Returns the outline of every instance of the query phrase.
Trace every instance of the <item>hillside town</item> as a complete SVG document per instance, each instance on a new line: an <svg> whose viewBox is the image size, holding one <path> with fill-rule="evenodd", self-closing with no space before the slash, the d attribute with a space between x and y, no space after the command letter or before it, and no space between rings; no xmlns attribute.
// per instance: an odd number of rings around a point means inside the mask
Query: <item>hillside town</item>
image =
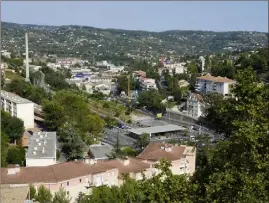
<svg viewBox="0 0 269 203"><path fill-rule="evenodd" d="M109 49L104 38L102 29L92 28L89 32L97 38L89 40L82 35L74 36L78 28L84 34L86 27L74 26L69 28L58 26L24 25L4 23L4 48L1 52L1 203L82 203L133 202L137 203L160 202L188 202L192 203L205 202L267 202L269 197L268 188L269 160L268 156L269 108L269 75L268 44L264 44L264 33L251 32L252 37L249 42L237 47L237 38L224 46L223 50L208 50L198 46L196 51L189 53L192 46L185 44L179 49L174 46L166 46L172 50L168 53L165 45L163 49L147 48L139 54L130 47L129 53L121 46ZM88 57L82 54L73 55L74 48L73 43L81 45L90 43ZM147 37L137 31L136 41L159 42L157 35L149 32ZM120 35L130 38L134 37L131 31L106 31L109 37L115 39ZM107 52L124 51L121 58L113 57L109 54L96 57L105 51L100 48L106 46ZM197 36L197 45L202 37L207 42L204 36L213 34L206 31ZM58 44L54 53L44 47L54 43ZM167 42L172 37L179 39L175 32L169 30ZM66 39L63 43L56 42L59 35L64 35ZM16 30L16 36L11 39L5 35ZM69 49L63 55L58 52L63 46ZM247 36L247 32L241 32L240 36ZM43 44L41 48L33 48L38 44ZM225 33L224 38L233 34ZM189 40L185 35L181 40ZM96 46L101 49L95 50Z"/></svg>

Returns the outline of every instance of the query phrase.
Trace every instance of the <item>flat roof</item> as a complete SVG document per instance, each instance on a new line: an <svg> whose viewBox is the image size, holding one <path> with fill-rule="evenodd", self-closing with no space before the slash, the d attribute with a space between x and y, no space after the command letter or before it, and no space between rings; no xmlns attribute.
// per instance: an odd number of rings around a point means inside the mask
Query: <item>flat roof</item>
<svg viewBox="0 0 269 203"><path fill-rule="evenodd" d="M6 185L1 185L1 202L6 203L4 202L11 203L23 203L26 199L28 195L29 191L29 187L24 186L22 187L10 187Z"/></svg>
<svg viewBox="0 0 269 203"><path fill-rule="evenodd" d="M157 126L150 127L144 128L134 128L129 130L129 132L139 135L143 134L144 133L148 133L148 134L152 133L156 134L154 133L160 133L176 131L181 131L186 129L186 128L181 126L170 124L169 125Z"/></svg>
<svg viewBox="0 0 269 203"><path fill-rule="evenodd" d="M34 159L51 158L57 158L55 157L56 151L56 132L38 132L33 134L30 139L30 142L27 153L26 154L26 158Z"/></svg>
<svg viewBox="0 0 269 203"><path fill-rule="evenodd" d="M106 155L110 155L111 151L112 153L112 148L106 145L91 145L89 148L89 149L91 153L95 159L108 159L108 156Z"/></svg>
<svg viewBox="0 0 269 203"><path fill-rule="evenodd" d="M21 97L11 92L8 92L4 90L1 90L1 97L5 98L5 99L18 104L29 103L33 103L33 102L27 99Z"/></svg>

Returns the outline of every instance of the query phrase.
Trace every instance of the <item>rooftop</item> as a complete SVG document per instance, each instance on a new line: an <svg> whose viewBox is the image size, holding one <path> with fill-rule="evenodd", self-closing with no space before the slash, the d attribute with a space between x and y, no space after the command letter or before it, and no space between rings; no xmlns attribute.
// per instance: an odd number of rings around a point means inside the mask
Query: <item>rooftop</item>
<svg viewBox="0 0 269 203"><path fill-rule="evenodd" d="M13 93L2 90L1 91L1 97L2 97L8 100L18 104L29 103L33 103L32 101L28 100L17 95Z"/></svg>
<svg viewBox="0 0 269 203"><path fill-rule="evenodd" d="M26 156L26 158L36 159L49 158L57 158L55 157L56 151L56 132L36 132L38 133L34 133L33 135L30 139L30 141L28 149Z"/></svg>
<svg viewBox="0 0 269 203"><path fill-rule="evenodd" d="M92 158L97 159L108 159L107 153L108 154L110 154L112 150L111 147L104 145L91 145L89 149L89 154Z"/></svg>
<svg viewBox="0 0 269 203"><path fill-rule="evenodd" d="M129 130L129 132L139 135L143 134L144 133L149 133L147 134L154 133L160 133L176 131L180 131L185 130L185 128L181 126L170 124L169 125L157 126L150 127L144 128L134 128Z"/></svg>
<svg viewBox="0 0 269 203"><path fill-rule="evenodd" d="M178 146L169 144L155 143L150 143L143 151L143 152L138 155L137 158L147 160L152 160L156 161L161 159L162 157L171 161L175 160L179 160L184 154L186 147L187 146Z"/></svg>
<svg viewBox="0 0 269 203"><path fill-rule="evenodd" d="M134 172L141 172L145 170L146 169L150 168L150 164L145 163L141 161L140 160L135 158L130 158L129 156L129 158L125 160L119 159L110 160L106 161L103 161L104 164L118 169L120 174L122 174Z"/></svg>
<svg viewBox="0 0 269 203"><path fill-rule="evenodd" d="M7 203L22 203L26 200L29 193L29 187L12 187L1 185L1 200L0 202Z"/></svg>
<svg viewBox="0 0 269 203"><path fill-rule="evenodd" d="M21 167L19 172L13 175L8 175L8 168L1 168L1 184L21 184L42 183L54 183L61 182L72 179L89 175L90 174L95 174L104 172L110 170L114 169L114 167L101 162L93 165L83 163L82 161L75 161L71 162L66 162L48 166L38 167Z"/></svg>
<svg viewBox="0 0 269 203"><path fill-rule="evenodd" d="M198 101L203 101L203 98L201 94L195 93L191 93L189 97L190 98L194 98Z"/></svg>
<svg viewBox="0 0 269 203"><path fill-rule="evenodd" d="M224 77L217 76L219 77L217 77L209 75L205 75L205 76L198 77L198 79L200 79L210 81L216 82L227 83L235 83L235 81L231 79Z"/></svg>

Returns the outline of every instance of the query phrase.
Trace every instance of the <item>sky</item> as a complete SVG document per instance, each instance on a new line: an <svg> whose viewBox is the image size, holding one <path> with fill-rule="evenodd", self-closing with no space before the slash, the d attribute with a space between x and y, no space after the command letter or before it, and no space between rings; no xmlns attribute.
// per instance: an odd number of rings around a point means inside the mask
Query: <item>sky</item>
<svg viewBox="0 0 269 203"><path fill-rule="evenodd" d="M170 30L199 30L222 31L255 31L268 32L268 1L188 1L113 1L115 2L107 1L96 2L92 1L64 1L60 2L46 1L41 2L33 1L2 1L1 10L1 21L25 24L58 25L83 25L101 28L112 28L134 30L161 31Z"/></svg>

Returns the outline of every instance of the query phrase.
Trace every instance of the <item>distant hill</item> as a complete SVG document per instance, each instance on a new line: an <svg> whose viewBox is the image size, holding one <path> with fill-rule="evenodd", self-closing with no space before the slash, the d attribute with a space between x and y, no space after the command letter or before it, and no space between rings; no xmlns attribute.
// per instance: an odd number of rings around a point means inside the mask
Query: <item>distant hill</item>
<svg viewBox="0 0 269 203"><path fill-rule="evenodd" d="M105 57L126 56L157 57L164 55L191 55L196 54L203 55L228 51L238 51L253 50L264 47L268 44L268 33L240 31L230 32L196 31L185 31L175 30L160 32L137 31L114 29L103 29L85 26L70 25L68 26L52 26L30 25L2 22L2 49L7 49L14 52L24 52L24 33L29 31L29 49L35 53L48 54L56 54L59 56L67 56L88 57L94 55L98 58L101 56Z"/></svg>

